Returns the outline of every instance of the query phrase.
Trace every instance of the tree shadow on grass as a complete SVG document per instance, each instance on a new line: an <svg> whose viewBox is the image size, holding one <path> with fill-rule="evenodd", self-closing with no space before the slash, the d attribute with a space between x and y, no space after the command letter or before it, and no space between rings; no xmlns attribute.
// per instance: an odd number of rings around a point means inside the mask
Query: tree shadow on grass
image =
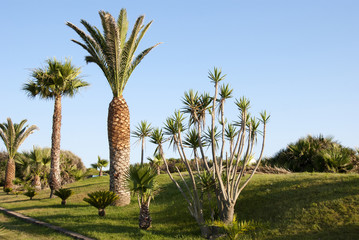
<svg viewBox="0 0 359 240"><path fill-rule="evenodd" d="M292 235L290 234L285 234L283 235L285 236L269 238L272 240L289 240L287 239L296 240L322 240L350 240L359 239L359 225L349 224L350 225L339 226L335 228L327 229L323 231L319 231L306 233L300 233Z"/></svg>

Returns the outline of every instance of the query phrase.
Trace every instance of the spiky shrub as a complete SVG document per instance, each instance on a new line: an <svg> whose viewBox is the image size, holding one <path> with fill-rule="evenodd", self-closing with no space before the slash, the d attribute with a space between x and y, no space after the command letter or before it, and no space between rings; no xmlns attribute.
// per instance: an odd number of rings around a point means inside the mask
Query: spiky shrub
<svg viewBox="0 0 359 240"><path fill-rule="evenodd" d="M57 196L62 199L61 203L62 205L66 205L66 200L74 193L73 190L69 189L65 189L61 188L57 190L56 190L54 194L56 196Z"/></svg>
<svg viewBox="0 0 359 240"><path fill-rule="evenodd" d="M242 239L243 235L248 233L253 232L261 226L259 223L252 221L237 221L236 216L234 216L233 219L232 223L228 224L226 224L220 221L214 221L213 224L214 226L222 228L226 234L226 238L225 239L233 240L237 240Z"/></svg>
<svg viewBox="0 0 359 240"><path fill-rule="evenodd" d="M36 193L35 189L29 188L26 190L28 191L23 194L31 199L29 200L33 200L32 199L36 194L37 196L37 191Z"/></svg>
<svg viewBox="0 0 359 240"><path fill-rule="evenodd" d="M12 193L12 188L6 187L4 188L4 192L8 193L7 194L8 196L11 191Z"/></svg>
<svg viewBox="0 0 359 240"><path fill-rule="evenodd" d="M98 209L98 212L99 216L105 216L105 208L116 201L119 198L114 192L106 190L102 190L104 191L96 191L88 194L88 198L84 198L83 200L93 206Z"/></svg>
<svg viewBox="0 0 359 240"><path fill-rule="evenodd" d="M135 195L137 195L139 207L140 208L139 225L140 228L145 230L149 228L151 225L152 220L150 216L150 211L149 209L151 198L152 200L156 192L158 186L156 181L157 173L147 166L139 165L141 166L134 166L130 168L128 180L129 186L130 191Z"/></svg>

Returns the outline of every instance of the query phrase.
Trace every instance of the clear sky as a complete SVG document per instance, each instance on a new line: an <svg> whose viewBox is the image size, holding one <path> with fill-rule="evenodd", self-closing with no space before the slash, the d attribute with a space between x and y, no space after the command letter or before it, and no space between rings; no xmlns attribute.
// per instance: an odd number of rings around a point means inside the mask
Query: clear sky
<svg viewBox="0 0 359 240"><path fill-rule="evenodd" d="M53 102L39 99L29 99L21 88L30 78L31 69L45 66L45 60L52 57L59 59L71 58L74 65L82 67L82 77L92 85L73 98L63 98L63 116L61 148L71 151L81 157L86 166L97 161L97 155L108 159L107 124L108 105L112 98L110 88L100 69L94 64L85 65L84 57L87 53L69 39L79 39L75 32L64 24L69 21L82 28L80 18L100 28L99 10L108 11L117 18L120 8L127 8L131 28L138 16L144 14L147 21L154 20L138 50L142 50L159 42L164 42L147 55L132 75L124 92L124 96L130 108L132 129L142 120L147 120L154 126L162 126L165 119L182 106L181 101L184 92L190 89L214 93L207 74L215 65L228 75L225 81L233 87L235 98L245 96L251 99L253 115L266 108L272 116L268 126L265 156L271 156L289 143L307 135L331 135L345 146L358 147L359 91L359 0L260 0L234 1L187 0L177 1L151 0L122 1L116 0L99 0L25 1L14 0L0 2L0 48L1 52L0 77L0 122L5 122L7 117L11 117L15 123L27 118L29 124L36 124L40 129L28 138L19 151L30 149L35 145L43 147L51 145ZM140 147L132 138L131 163L140 162ZM235 120L238 114L231 99L226 106L228 120ZM151 156L154 149L151 143L146 143L146 156ZM0 142L0 150L5 150L5 146ZM169 149L168 155L177 156Z"/></svg>

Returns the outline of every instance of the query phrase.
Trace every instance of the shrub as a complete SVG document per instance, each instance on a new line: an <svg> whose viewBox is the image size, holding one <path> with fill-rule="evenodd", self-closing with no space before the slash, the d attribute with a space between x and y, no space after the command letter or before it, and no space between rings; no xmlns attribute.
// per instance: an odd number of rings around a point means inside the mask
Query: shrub
<svg viewBox="0 0 359 240"><path fill-rule="evenodd" d="M29 188L26 190L28 191L23 194L31 199L29 200L33 200L32 199L36 194L37 196L37 191L36 193L35 189Z"/></svg>
<svg viewBox="0 0 359 240"><path fill-rule="evenodd" d="M285 168L295 172L311 172L315 171L320 172L346 172L353 168L353 161L357 160L356 152L349 148L344 147L330 137L324 137L321 135L314 137L309 135L305 138L301 138L295 143L289 144L286 149L281 150L273 157L266 160L267 165Z"/></svg>
<svg viewBox="0 0 359 240"><path fill-rule="evenodd" d="M62 205L66 205L66 200L74 193L73 190L69 189L65 189L61 188L61 189L56 190L54 194L56 196L57 196L62 199L61 203Z"/></svg>
<svg viewBox="0 0 359 240"><path fill-rule="evenodd" d="M6 187L4 188L4 192L8 193L7 194L8 196L11 191L12 193L12 188Z"/></svg>
<svg viewBox="0 0 359 240"><path fill-rule="evenodd" d="M96 191L88 194L88 198L84 198L83 200L93 206L98 209L98 212L99 216L105 216L105 208L116 201L119 197L113 192L105 190L101 191Z"/></svg>

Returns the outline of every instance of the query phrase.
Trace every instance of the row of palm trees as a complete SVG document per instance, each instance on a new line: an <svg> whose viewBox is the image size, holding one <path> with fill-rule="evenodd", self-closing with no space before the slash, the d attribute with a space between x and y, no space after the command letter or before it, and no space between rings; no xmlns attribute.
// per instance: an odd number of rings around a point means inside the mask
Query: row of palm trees
<svg viewBox="0 0 359 240"><path fill-rule="evenodd" d="M116 205L127 205L130 201L130 193L126 185L126 174L129 170L130 156L130 116L128 106L122 94L133 71L147 54L160 43L154 45L146 49L135 57L135 53L140 42L152 23L152 20L144 26L144 16L138 17L132 31L128 35L128 24L127 13L125 9L121 9L117 22L110 13L103 11L99 11L103 30L102 34L97 27L90 25L86 20L81 20L81 24L85 27L87 33L70 22L65 23L78 34L83 41L71 40L86 50L89 55L85 57L86 63L94 63L98 65L104 74L113 94L113 98L109 105L108 116L108 136L110 155L110 190L120 195ZM51 189L50 198L55 190L59 189L61 185L60 172L60 149L62 109L61 100L63 96L74 96L80 89L89 85L87 82L83 81L79 75L81 71L80 68L74 67L67 58L64 64L54 59L48 59L46 68L40 68L32 70L32 79L23 88L31 98L38 96L43 99L51 99L55 100L53 118L51 152L51 169L49 179L49 184ZM12 132L8 132L6 136L7 126L3 124L1 136L9 153L9 159L7 164L5 188L11 186L15 175L15 166L14 157L18 148L23 140L38 127L32 126L22 132L22 122L14 127L19 137L17 145L13 144Z"/></svg>

